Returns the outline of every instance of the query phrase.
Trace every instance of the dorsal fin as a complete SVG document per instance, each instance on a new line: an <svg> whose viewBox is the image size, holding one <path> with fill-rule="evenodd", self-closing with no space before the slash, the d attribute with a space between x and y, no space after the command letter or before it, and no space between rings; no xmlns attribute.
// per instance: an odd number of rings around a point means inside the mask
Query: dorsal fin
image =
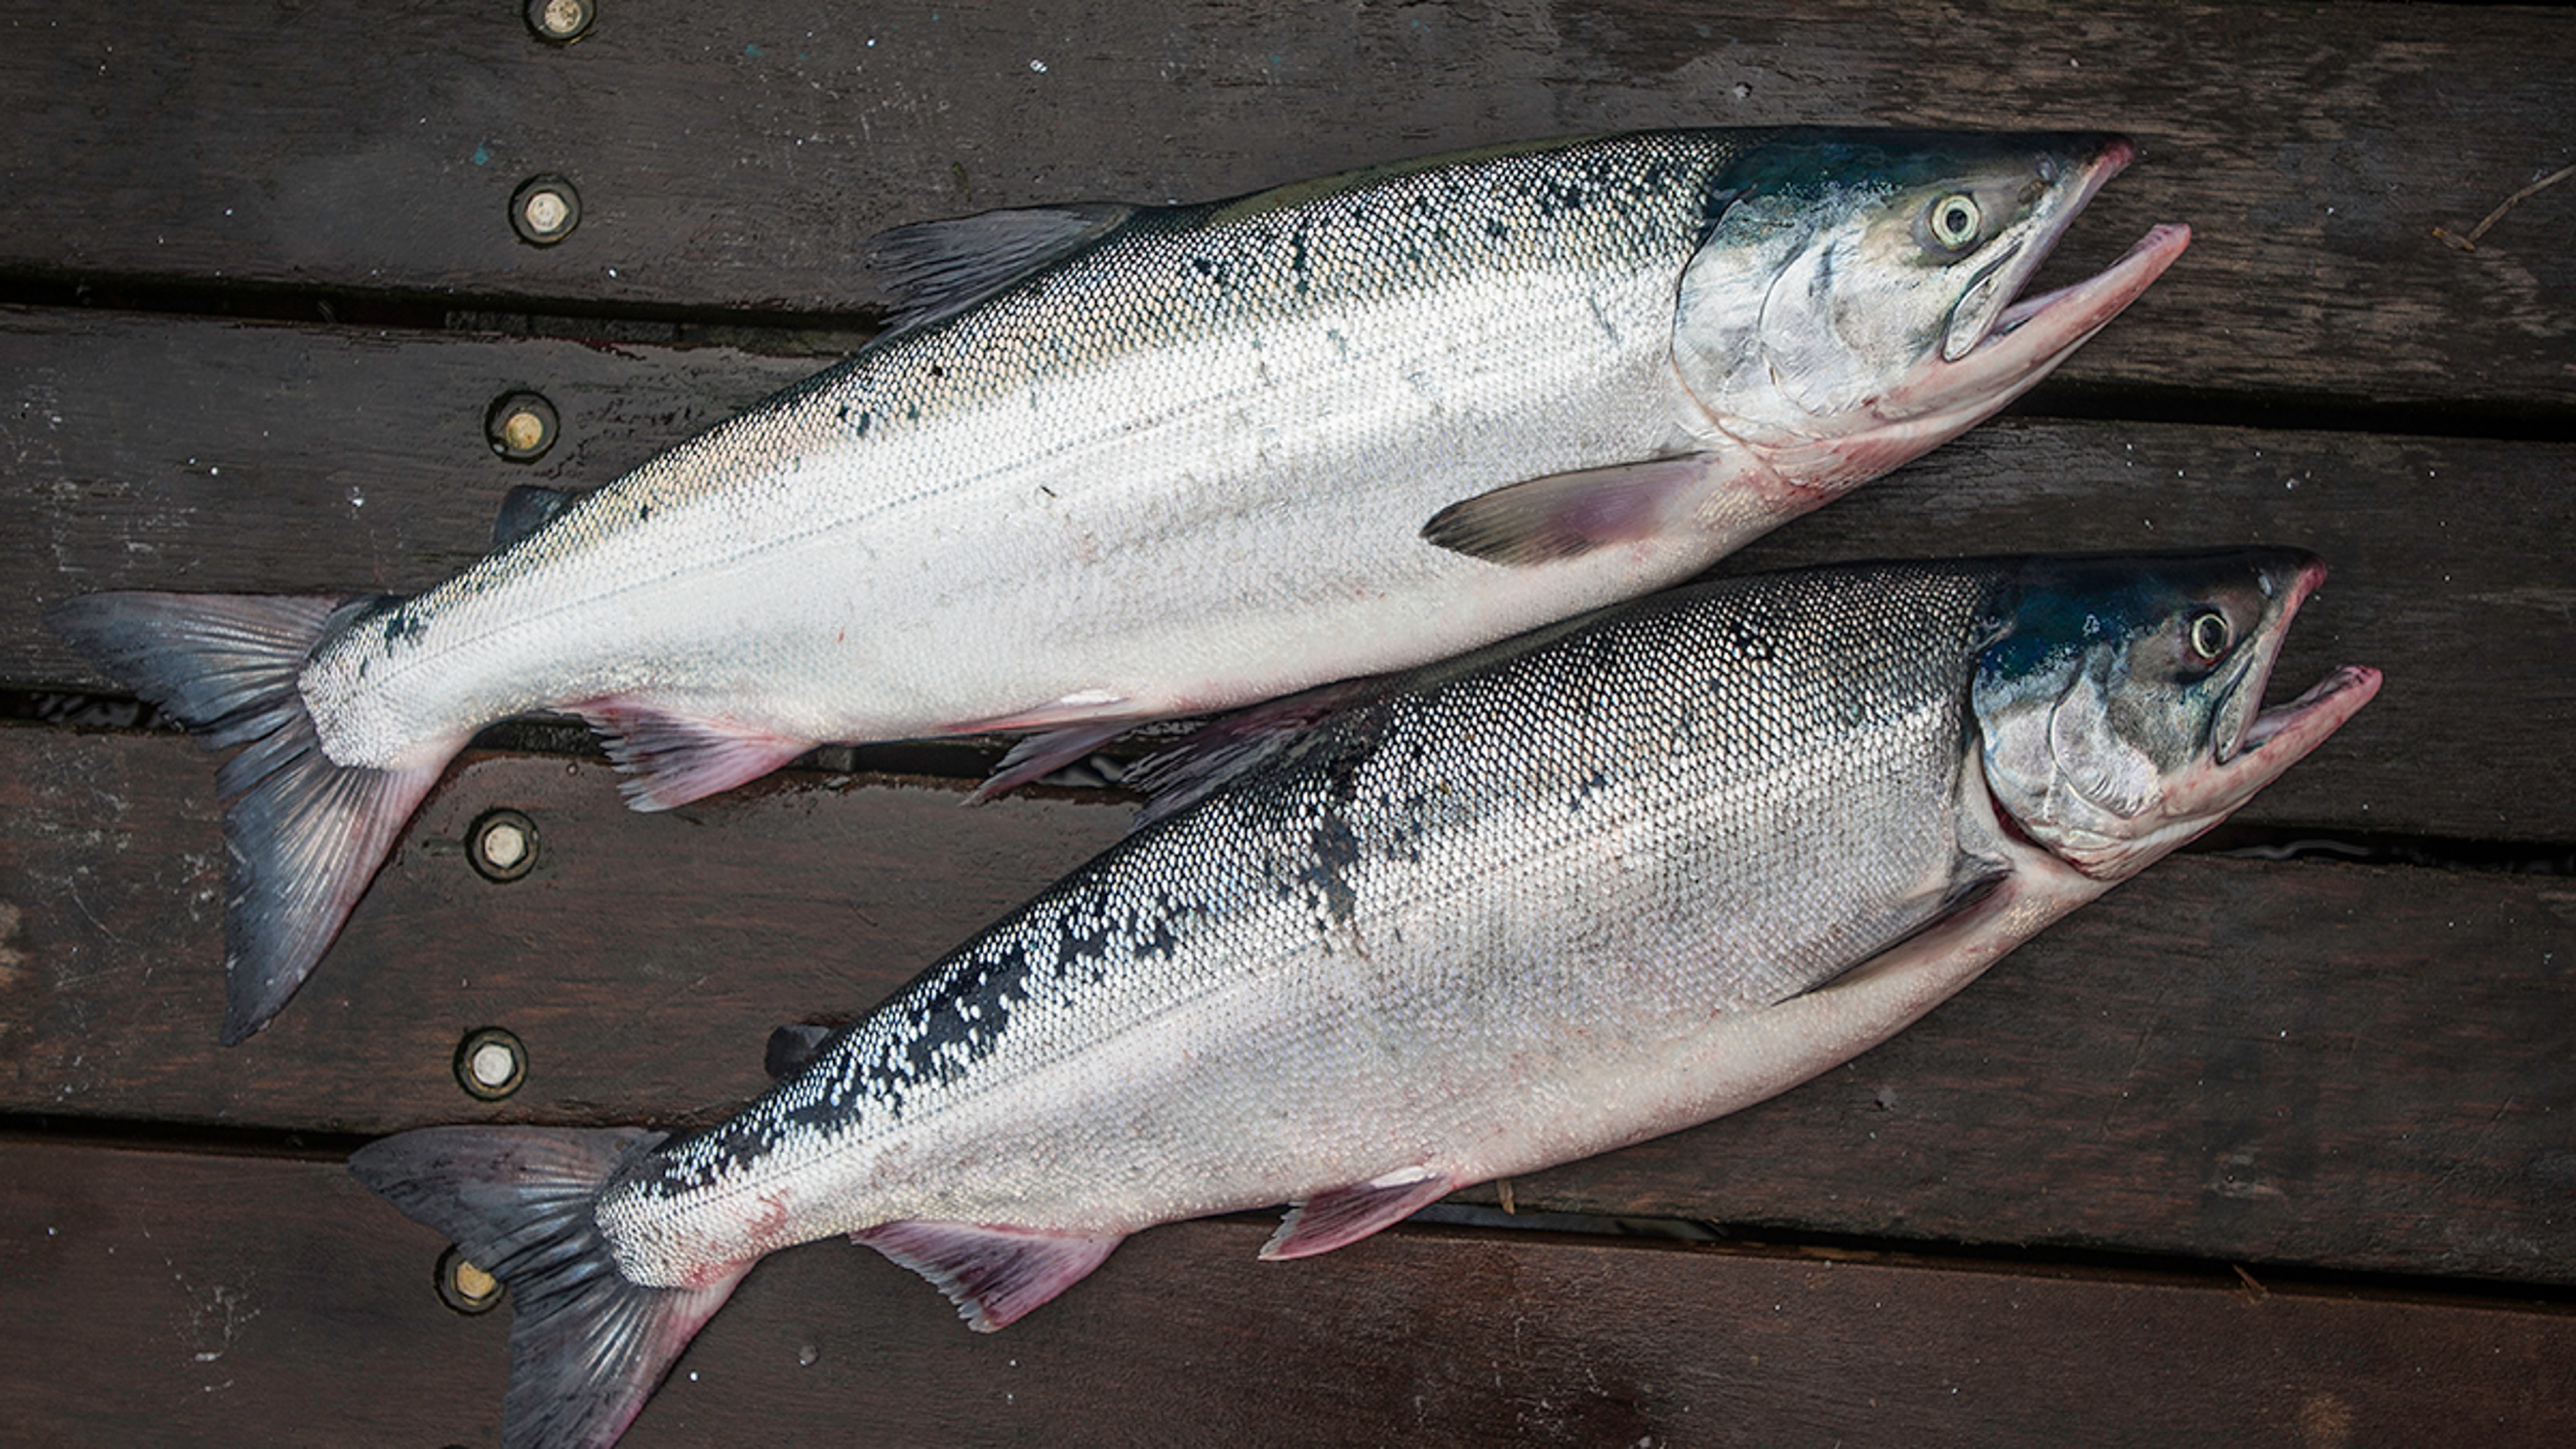
<svg viewBox="0 0 2576 1449"><path fill-rule="evenodd" d="M867 263L878 275L891 303L888 332L901 331L949 316L1033 273L1096 244L1144 209L1121 203L1077 203L1057 206L995 210L967 217L912 224L882 232L868 243Z"/></svg>

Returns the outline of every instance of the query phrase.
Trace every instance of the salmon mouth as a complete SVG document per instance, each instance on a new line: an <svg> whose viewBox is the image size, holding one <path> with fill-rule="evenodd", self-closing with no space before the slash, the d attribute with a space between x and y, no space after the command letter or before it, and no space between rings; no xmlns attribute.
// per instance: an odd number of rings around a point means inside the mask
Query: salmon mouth
<svg viewBox="0 0 2576 1449"><path fill-rule="evenodd" d="M2364 666L2340 666L2292 702L2267 710L2250 720L2230 760L2241 759L2269 748L2286 751L2290 762L2305 754L2337 729L2373 697L2383 681L2380 671Z"/></svg>
<svg viewBox="0 0 2576 1449"><path fill-rule="evenodd" d="M2221 742L2205 769L2209 788L2241 799L2265 786L2343 726L2378 693L2383 677L2376 668L2342 665L2294 700L2267 710L2246 709L2244 720L2231 738ZM2304 603L2325 582L2327 566L2313 557L2299 570L2267 631L2272 642L2238 687L2247 701L2258 705L2269 686L2281 643Z"/></svg>
<svg viewBox="0 0 2576 1449"><path fill-rule="evenodd" d="M2088 280L2015 301L1998 313L1986 335L1953 362L2017 368L2052 369L2065 355L2093 335L2141 295L2186 250L2192 235L2187 224L2169 223L2154 226L2117 261Z"/></svg>
<svg viewBox="0 0 2576 1449"><path fill-rule="evenodd" d="M2239 729L2214 752L2213 764L2223 769L2270 745L2286 750L2285 767L2335 730L2375 694L2380 676L2376 670L2344 665L2293 701L2267 710L2247 709ZM2294 578L2268 630L2274 640L2238 687L2245 699L2257 706L2269 686L2279 649L2302 606L2321 587L2329 572L2323 560L2309 558Z"/></svg>
<svg viewBox="0 0 2576 1449"><path fill-rule="evenodd" d="M1994 412L2043 379L2136 300L2185 252L2193 235L2187 224L2154 225L2113 264L2088 279L1995 306L1992 298L2018 292L2038 270L2100 189L2135 158L2134 145L2114 138L2094 157L2053 220L2016 250L1995 261L1954 303L1941 344L1903 381L1882 394L1873 409L1880 424L1908 436L1944 440Z"/></svg>
<svg viewBox="0 0 2576 1449"><path fill-rule="evenodd" d="M2112 138L2090 162L2055 220L2028 245L1993 261L1954 306L1941 353L1942 371L1968 369L1967 379L1944 379L1941 391L1954 394L1962 382L1980 391L2018 390L2044 375L2140 296L2188 248L2190 227L2171 223L2154 226L2117 261L2089 279L1993 308L1989 299L1997 290L2016 291L2030 280L2101 189L2135 159L2136 147L2126 139Z"/></svg>

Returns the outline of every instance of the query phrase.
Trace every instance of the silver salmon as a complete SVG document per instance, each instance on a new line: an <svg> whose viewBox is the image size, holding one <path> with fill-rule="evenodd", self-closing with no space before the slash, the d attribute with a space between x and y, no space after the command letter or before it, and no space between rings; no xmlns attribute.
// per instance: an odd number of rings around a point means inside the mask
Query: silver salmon
<svg viewBox="0 0 2576 1449"><path fill-rule="evenodd" d="M624 1428L685 1343L763 1254L845 1233L925 1275L980 1329L1000 1328L1078 1282L1126 1236L1166 1220L1293 1203L1263 1256L1297 1259L1361 1239L1463 1185L1535 1170L1691 1125L1773 1095L1888 1038L2033 934L2220 820L2348 720L2378 689L2376 671L2345 667L2287 707L2258 709L2291 617L2324 573L2310 555L2269 549L2164 556L1863 566L1729 580L1629 605L1415 675L1264 706L1176 771L1201 798L1153 821L944 959L732 1119L696 1135L474 1127L425 1128L370 1144L351 1160L358 1177L508 1283L516 1304L504 1440L514 1446L607 1444Z"/></svg>
<svg viewBox="0 0 2576 1449"><path fill-rule="evenodd" d="M579 714L603 735L637 808L672 807L761 775L818 744L993 731L1046 731L996 785L1031 776L1142 720L1232 708L1332 680L1408 668L1682 579L1751 537L1951 437L2026 389L2141 292L2186 245L2183 228L2159 228L2103 275L2050 296L2013 300L2077 211L2133 151L2109 136L1679 131L1524 146L1387 167L1204 206L1037 208L902 229L879 248L907 302L895 330L856 357L653 459L430 591L411 598L99 594L59 603L47 617L106 671L236 756L219 773L229 851L227 1042L268 1022L318 960L422 798L478 727L532 709Z"/></svg>

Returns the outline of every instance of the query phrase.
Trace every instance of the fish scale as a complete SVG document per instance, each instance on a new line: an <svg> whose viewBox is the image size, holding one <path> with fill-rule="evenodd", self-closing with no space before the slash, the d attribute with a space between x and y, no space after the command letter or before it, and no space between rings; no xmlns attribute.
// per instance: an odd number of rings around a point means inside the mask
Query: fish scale
<svg viewBox="0 0 2576 1449"><path fill-rule="evenodd" d="M1955 813L1971 639L1993 576L1893 571L1724 585L1677 606L1634 609L1500 662L1488 655L1396 681L1233 789L1120 844L960 950L715 1136L676 1143L602 1200L601 1217L631 1278L672 1284L741 1254L746 1201L792 1204L761 1236L790 1243L901 1219L957 1220L1087 1235L1302 1197L1316 1189L1426 1162L1463 1181L1524 1171L1567 1154L1559 1137L1475 1146L1476 1122L1621 1078L1710 1014L1759 1008L1812 987L1931 919L1990 841L1961 839ZM1653 1126L1608 1113L1572 1151L1597 1151ZM1141 1117L1185 1080L1192 1111Z"/></svg>
<svg viewBox="0 0 2576 1449"><path fill-rule="evenodd" d="M1034 778L1138 722L1237 707L1340 679L1411 668L1682 579L1741 543L1950 437L2035 382L2179 255L2186 233L2162 227L2100 277L2042 298L2009 300L2130 146L2110 136L1693 130L1575 139L1409 163L1206 206L1037 208L898 229L882 247L904 314L868 349L578 498L522 494L495 553L412 599L103 593L56 604L47 618L102 666L215 743L249 746L225 766L227 1041L260 1028L301 983L444 766L484 724L536 709L577 714L600 732L637 808L669 809L757 777L820 745L1001 731L1036 732L989 788Z"/></svg>
<svg viewBox="0 0 2576 1449"><path fill-rule="evenodd" d="M370 1145L351 1160L358 1176L510 1285L515 1311L504 1439L513 1446L603 1445L619 1433L695 1331L767 1252L843 1232L925 1276L979 1329L1001 1329L1081 1281L1128 1235L1159 1222L1276 1202L1292 1204L1262 1256L1292 1260L1355 1243L1462 1185L1533 1170L1705 1120L1780 1092L1902 1030L2021 941L2222 818L2349 718L2378 688L2376 672L2347 667L2285 708L2255 713L2292 615L2324 574L2307 555L2279 549L2129 558L1859 566L1713 583L1596 615L1406 676L1337 685L1208 726L1149 774L1170 791L1139 830L937 964L729 1121L689 1137L497 1127L423 1128Z"/></svg>

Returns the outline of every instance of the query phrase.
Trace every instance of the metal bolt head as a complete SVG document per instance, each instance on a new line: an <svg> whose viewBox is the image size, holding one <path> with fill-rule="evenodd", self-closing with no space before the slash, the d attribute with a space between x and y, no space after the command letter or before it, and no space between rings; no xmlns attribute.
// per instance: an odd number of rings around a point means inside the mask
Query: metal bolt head
<svg viewBox="0 0 2576 1449"><path fill-rule="evenodd" d="M533 870L540 850L537 828L531 818L511 808L489 810L475 820L468 832L467 855L475 871L489 881L504 883L524 878Z"/></svg>
<svg viewBox="0 0 2576 1449"><path fill-rule="evenodd" d="M466 1260L458 1248L451 1245L441 1255L437 1263L435 1285L440 1300L449 1308L461 1314L474 1315L486 1312L498 1304L504 1287L494 1276Z"/></svg>
<svg viewBox="0 0 2576 1449"><path fill-rule="evenodd" d="M580 200L570 181L558 176L542 175L526 179L514 193L510 205L510 223L522 239L537 246L551 246L561 241L577 227L580 217Z"/></svg>
<svg viewBox="0 0 2576 1449"><path fill-rule="evenodd" d="M540 40L559 45L569 44L584 35L593 23L596 7L592 0L528 0L524 13L529 30Z"/></svg>
<svg viewBox="0 0 2576 1449"><path fill-rule="evenodd" d="M452 1067L459 1084L469 1095L484 1101L499 1101L515 1093L525 1081L527 1066L526 1048L514 1034L499 1027L485 1027L466 1034L457 1049Z"/></svg>
<svg viewBox="0 0 2576 1449"><path fill-rule="evenodd" d="M496 399L486 412L486 436L496 454L505 460L522 463L534 462L550 450L559 434L559 416L550 401L535 392L510 392Z"/></svg>

